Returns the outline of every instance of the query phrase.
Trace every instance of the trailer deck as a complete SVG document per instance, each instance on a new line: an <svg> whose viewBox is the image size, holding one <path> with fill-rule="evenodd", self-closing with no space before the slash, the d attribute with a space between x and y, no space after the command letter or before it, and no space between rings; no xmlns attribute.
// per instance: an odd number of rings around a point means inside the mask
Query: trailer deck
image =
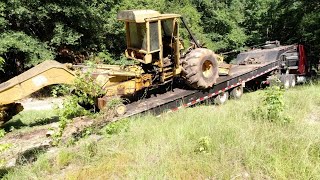
<svg viewBox="0 0 320 180"><path fill-rule="evenodd" d="M176 111L182 108L191 106L206 100L210 99L223 92L228 91L236 87L240 86L244 86L246 82L250 81L258 77L269 74L271 72L279 68L279 61L275 61L270 63L255 64L245 65L235 65L231 68L229 76L222 76L218 78L217 82L211 89L205 90L192 90L177 88L175 88L168 92L147 98L131 103L127 105L127 111L124 117L127 117L146 112L150 112L156 115L166 111L171 112Z"/></svg>

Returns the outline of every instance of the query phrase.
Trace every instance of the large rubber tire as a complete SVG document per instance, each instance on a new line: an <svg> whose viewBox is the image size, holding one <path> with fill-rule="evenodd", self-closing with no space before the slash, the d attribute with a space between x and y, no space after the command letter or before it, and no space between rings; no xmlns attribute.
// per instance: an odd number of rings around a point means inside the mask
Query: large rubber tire
<svg viewBox="0 0 320 180"><path fill-rule="evenodd" d="M196 89L205 89L211 87L215 84L218 77L218 63L214 53L211 50L203 48L198 48L191 51L182 62L183 72L184 70L183 76L185 79L187 84Z"/></svg>
<svg viewBox="0 0 320 180"><path fill-rule="evenodd" d="M243 93L243 88L240 84L240 86L236 87L231 90L230 95L233 99L240 99L242 97Z"/></svg>

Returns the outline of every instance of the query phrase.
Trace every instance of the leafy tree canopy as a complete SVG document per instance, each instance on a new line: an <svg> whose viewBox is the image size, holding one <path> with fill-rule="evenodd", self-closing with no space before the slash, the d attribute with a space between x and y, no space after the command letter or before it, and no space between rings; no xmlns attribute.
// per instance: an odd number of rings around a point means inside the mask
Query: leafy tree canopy
<svg viewBox="0 0 320 180"><path fill-rule="evenodd" d="M5 0L0 2L0 69L0 75L2 80L7 79L22 72L34 65L48 59L55 59L61 62L78 62L93 54L107 54L108 57L106 61L110 62L110 59L119 60L125 47L125 39L123 23L116 20L116 15L119 10L132 9L153 9L158 11L182 14L186 19L192 31L200 41L206 43L207 47L218 52L223 52L233 50L238 50L244 47L262 43L268 40L280 40L283 44L298 43L306 44L311 54L315 59L319 59L320 39L320 2L315 0L193 0L85 0L81 1L75 0L49 0L45 1L39 0ZM187 31L181 30L182 38L187 39Z"/></svg>

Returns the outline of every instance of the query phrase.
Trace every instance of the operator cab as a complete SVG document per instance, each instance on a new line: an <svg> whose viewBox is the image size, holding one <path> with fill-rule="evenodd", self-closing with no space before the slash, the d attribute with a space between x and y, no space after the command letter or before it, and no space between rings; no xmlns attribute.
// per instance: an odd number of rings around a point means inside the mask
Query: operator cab
<svg viewBox="0 0 320 180"><path fill-rule="evenodd" d="M136 60L144 64L150 64L154 65L159 68L159 72L163 72L163 68L168 64L172 65L171 74L178 74L181 72L175 72L181 69L179 67L180 51L183 47L179 39L179 29L178 20L181 16L177 14L161 14L157 11L151 10L126 10L124 11L120 11L117 15L117 19L125 22L127 44L127 48L125 52L127 58L131 59ZM162 80L170 78L163 74L162 74Z"/></svg>

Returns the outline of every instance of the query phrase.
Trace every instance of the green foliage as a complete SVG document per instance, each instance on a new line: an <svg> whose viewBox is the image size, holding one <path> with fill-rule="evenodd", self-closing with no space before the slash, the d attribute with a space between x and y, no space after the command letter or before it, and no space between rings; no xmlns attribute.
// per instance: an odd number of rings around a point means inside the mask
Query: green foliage
<svg viewBox="0 0 320 180"><path fill-rule="evenodd" d="M60 118L58 130L57 128L56 132L52 136L54 145L58 145L65 129L72 118L85 115L89 115L92 113L83 107L88 107L89 110L95 111L95 99L103 93L102 88L96 84L94 80L91 75L93 67L88 69L86 73L82 73L76 77L74 84L70 87L62 86L57 86L58 89L54 89L53 93L62 92L69 92L74 89L74 92L65 99L63 103L63 109L58 109L58 113ZM86 65L93 66L93 64L88 61ZM60 87L63 90L59 90Z"/></svg>
<svg viewBox="0 0 320 180"><path fill-rule="evenodd" d="M68 123L68 119L67 119L64 117L60 117L59 121L59 125L57 130L56 128L55 131L51 136L51 137L53 141L52 140L52 145L57 146L55 145L59 145L62 136L65 128L66 128Z"/></svg>
<svg viewBox="0 0 320 180"><path fill-rule="evenodd" d="M109 136L115 134L119 134L119 133L124 131L124 132L128 130L129 126L129 120L124 119L124 120L119 121L115 122L113 122L109 124L104 128L103 128L102 132L103 130L107 136Z"/></svg>
<svg viewBox="0 0 320 180"><path fill-rule="evenodd" d="M319 159L320 143L319 101L320 102L319 84L296 87L284 92L284 99L286 106L283 113L292 116L295 122L287 126L282 126L264 121L258 121L248 114L249 107L256 107L264 98L264 90L245 94L240 101L234 101L218 108L206 105L189 108L170 114L164 114L159 118L151 115L132 117L127 131L115 134L110 138L103 138L86 145L66 147L64 151L72 153L73 158L64 162L69 165L65 168L57 167L57 161L49 159L56 154L49 152L42 158L32 164L21 166L9 171L3 178L8 179L44 179L50 177L57 179L107 179L111 177L119 177L123 179L262 179L320 179L320 163ZM201 137L209 137L208 153L195 153L195 149L199 143Z"/></svg>
<svg viewBox="0 0 320 180"><path fill-rule="evenodd" d="M196 146L195 152L202 153L208 153L210 150L210 141L211 141L210 137L206 136L205 137L201 137L198 142L197 147Z"/></svg>
<svg viewBox="0 0 320 180"><path fill-rule="evenodd" d="M79 137L82 138L86 138L93 134L97 132L97 129L93 127L89 127L91 126L88 127L84 129Z"/></svg>
<svg viewBox="0 0 320 180"><path fill-rule="evenodd" d="M56 162L58 167L62 168L68 165L69 165L69 164L74 158L74 154L71 152L63 150L59 151L59 152L56 158Z"/></svg>
<svg viewBox="0 0 320 180"><path fill-rule="evenodd" d="M49 50L47 45L22 32L6 31L7 32L0 33L0 54L1 58L0 65L3 69L4 63L10 59L7 58L17 58L24 62L23 64L27 67L29 67L37 64L45 60L51 59L55 58L54 57L53 53Z"/></svg>
<svg viewBox="0 0 320 180"><path fill-rule="evenodd" d="M0 144L0 155L4 152L12 147L13 145L9 143L2 143L4 144ZM4 166L6 162L5 159L1 158L0 159L0 167Z"/></svg>
<svg viewBox="0 0 320 180"><path fill-rule="evenodd" d="M98 148L97 143L95 142L89 142L85 144L85 151L86 155L89 155L87 156L91 158L93 157L97 154Z"/></svg>
<svg viewBox="0 0 320 180"><path fill-rule="evenodd" d="M6 133L4 129L0 129L0 139L4 137Z"/></svg>
<svg viewBox="0 0 320 180"><path fill-rule="evenodd" d="M123 54L119 56L118 57L113 55L107 51L101 51L103 52L99 52L93 59L92 62L99 63L109 64L114 65L122 65L120 66L132 65L137 62L127 59L124 54Z"/></svg>
<svg viewBox="0 0 320 180"><path fill-rule="evenodd" d="M285 107L284 100L284 89L283 89L278 86L270 86L265 92L263 103L263 104L257 107L252 113L254 118L257 119L268 120L266 121L282 124L286 124L291 122L290 118L286 117L283 113Z"/></svg>
<svg viewBox="0 0 320 180"><path fill-rule="evenodd" d="M70 93L70 87L67 85L62 84L58 85L54 85L51 89L51 94L54 98L55 97L66 95Z"/></svg>
<svg viewBox="0 0 320 180"><path fill-rule="evenodd" d="M71 119L78 116L84 115L88 115L88 111L87 111L77 103L81 102L83 102L82 101L84 97L81 97L71 96L65 99L63 103L63 109L61 110L59 110L59 117L65 117L67 119Z"/></svg>
<svg viewBox="0 0 320 180"><path fill-rule="evenodd" d="M11 147L12 147L12 144L6 143L4 144L0 144L0 153L1 153L5 151Z"/></svg>
<svg viewBox="0 0 320 180"><path fill-rule="evenodd" d="M53 31L54 35L51 40L50 43L51 45L55 46L63 44L66 45L77 45L79 44L79 40L83 35L77 32L69 27L67 27L63 24L61 23L57 23Z"/></svg>
<svg viewBox="0 0 320 180"><path fill-rule="evenodd" d="M244 45L248 37L241 25L245 20L244 14L245 6L246 2L239 0L226 1L226 2L221 1L213 2L210 0L205 0L201 1L194 1L194 4L196 4L198 11L202 13L201 19L203 23L201 24L207 37L210 42L209 47L215 50L222 51L238 49Z"/></svg>
<svg viewBox="0 0 320 180"><path fill-rule="evenodd" d="M94 68L94 64L88 65L92 66L84 73L81 73L75 80L74 84L72 88L75 89L74 96L78 96L76 97L75 97L79 103L94 105L94 102L95 98L100 96L104 94L104 92L102 88L96 83L94 77L93 79L92 75Z"/></svg>
<svg viewBox="0 0 320 180"><path fill-rule="evenodd" d="M4 71L3 66L5 63L5 59L1 57L0 58L0 71Z"/></svg>
<svg viewBox="0 0 320 180"><path fill-rule="evenodd" d="M33 0L29 1L8 1L0 2L0 68L7 79L46 59L55 59L61 61L73 61L78 62L93 55L98 57L103 62L113 64L121 64L129 62L121 55L126 45L123 22L117 21L116 17L117 11L128 9L153 9L165 13L178 13L185 17L190 28L199 40L209 48L219 52L243 49L243 46L250 46L263 43L267 40L280 40L283 44L296 43L303 43L308 45L309 54L315 59L319 59L320 39L319 26L320 6L318 1L296 0L235 0L221 1L203 0L199 1L193 0L176 0L168 1L162 0L158 1L148 0L103 0L81 1L71 0L67 2L59 0L55 1L46 1ZM181 29L181 35L184 39L188 47L188 34L185 29Z"/></svg>
<svg viewBox="0 0 320 180"><path fill-rule="evenodd" d="M280 115L282 111L283 113L284 107L284 102L283 98L284 90L277 86L273 86L268 88L265 94L266 97L264 101L265 101L265 105L267 106L267 118L271 120L279 119L281 115Z"/></svg>

